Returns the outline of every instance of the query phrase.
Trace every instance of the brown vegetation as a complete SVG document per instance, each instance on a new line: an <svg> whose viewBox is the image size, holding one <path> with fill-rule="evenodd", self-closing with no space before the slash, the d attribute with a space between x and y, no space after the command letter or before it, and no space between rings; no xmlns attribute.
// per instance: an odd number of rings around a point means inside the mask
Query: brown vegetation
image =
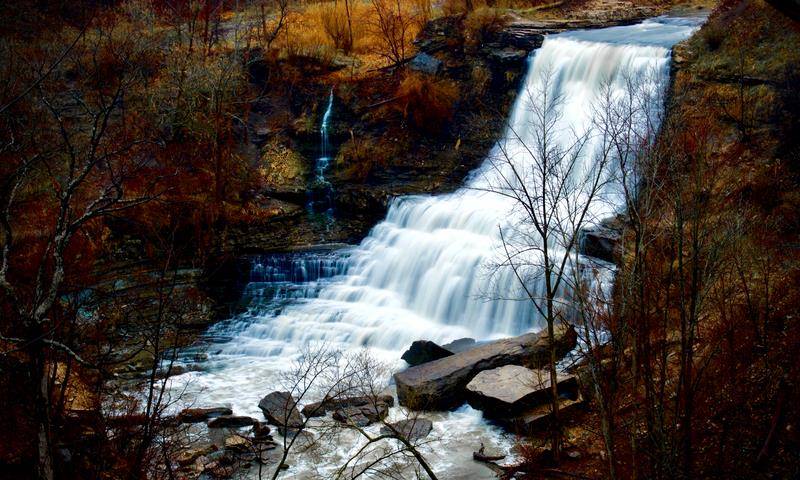
<svg viewBox="0 0 800 480"><path fill-rule="evenodd" d="M663 130L652 147L640 148L625 169L643 182L630 184L628 210L624 223L625 243L614 299L587 292L594 306L583 309L584 340L589 339L584 370L593 388L593 412L567 428L571 448L591 453L588 459L560 464L560 472L617 478L792 478L798 474L796 421L800 413L789 399L797 398L800 379L792 362L800 352L800 333L794 314L800 301L797 288L800 257L792 245L798 234L798 143L782 133L797 127L795 74L800 36L798 24L768 4L756 1L724 1L700 33L676 49L678 69ZM538 448L527 446L528 470L533 478L546 477L550 468ZM612 341L604 346L596 343L598 329L611 333Z"/></svg>

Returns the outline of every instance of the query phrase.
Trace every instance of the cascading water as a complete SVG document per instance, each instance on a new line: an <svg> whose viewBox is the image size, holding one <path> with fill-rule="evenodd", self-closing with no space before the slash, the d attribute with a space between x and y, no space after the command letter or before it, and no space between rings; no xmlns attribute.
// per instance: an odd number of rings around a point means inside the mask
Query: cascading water
<svg viewBox="0 0 800 480"><path fill-rule="evenodd" d="M512 206L507 199L481 190L493 176L489 161L469 176L466 187L448 195L402 197L392 203L386 218L356 247L334 252L319 252L258 259L247 293L252 299L248 312L212 328L208 335L231 339L213 346L205 371L185 374L190 381L188 391L200 405L230 404L237 413L258 415L258 398L277 387L276 377L300 346L318 340L348 350L368 346L376 354L401 368L400 354L413 340L422 338L442 342L468 336L483 339L519 334L540 327L539 321L526 302L485 299L488 286L484 266L493 259L498 242L498 225L510 221ZM536 90L545 70L552 72L550 90L564 97L561 128L577 132L587 129L591 121L591 107L605 85L621 92L627 78L651 78L653 89L664 91L672 45L690 35L702 19L660 18L629 26L548 36L532 57L523 88ZM483 423L480 413L465 406L455 412L431 415L440 444L426 450L437 471L478 479L484 472L466 460L480 442L506 451L509 445L498 430ZM515 134L523 138L529 121L531 96L520 94L510 115L510 130L502 144L518 167L530 160ZM621 209L620 201L608 190L606 200L591 212L593 218L603 218ZM309 465L299 458L291 463L294 477L311 477ZM500 272L491 285L512 289L515 281L510 272ZM333 469L354 445L342 446L341 454L328 459ZM582 162L592 162L597 145L590 142ZM333 97L321 124L326 128ZM323 146L327 131L323 128Z"/></svg>
<svg viewBox="0 0 800 480"><path fill-rule="evenodd" d="M332 185L325 176L326 172L329 167L331 158L329 138L329 129L330 121L333 109L334 97L333 89L331 88L328 99L327 106L322 118L320 126L320 152L315 164L315 175L310 192L310 199L308 205L308 209L313 212L318 211L323 211L328 215L332 214L333 197Z"/></svg>

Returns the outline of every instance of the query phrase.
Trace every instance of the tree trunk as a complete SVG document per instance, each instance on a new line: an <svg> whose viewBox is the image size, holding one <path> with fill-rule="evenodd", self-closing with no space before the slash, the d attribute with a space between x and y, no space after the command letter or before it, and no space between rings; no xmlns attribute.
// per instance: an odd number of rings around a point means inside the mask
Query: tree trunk
<svg viewBox="0 0 800 480"><path fill-rule="evenodd" d="M45 352L41 341L34 341L30 349L30 357L33 364L32 380L35 384L34 404L36 419L38 424L37 441L37 449L38 459L37 472L38 480L53 480L54 476L50 443L49 378L47 374Z"/></svg>

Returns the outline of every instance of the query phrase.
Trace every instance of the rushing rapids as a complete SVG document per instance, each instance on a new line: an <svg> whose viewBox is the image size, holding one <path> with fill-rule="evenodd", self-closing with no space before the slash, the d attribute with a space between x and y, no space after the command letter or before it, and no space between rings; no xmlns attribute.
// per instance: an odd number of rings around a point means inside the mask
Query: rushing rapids
<svg viewBox="0 0 800 480"><path fill-rule="evenodd" d="M539 320L526 302L491 299L502 296L487 290L514 287L512 272L500 272L490 284L485 270L498 250L498 226L512 218L510 200L483 190L494 175L489 160L469 177L464 188L448 195L403 197L393 201L387 215L358 246L341 250L266 257L256 260L246 294L250 300L248 312L210 328L209 337L220 341L211 347L205 371L188 373L173 380L176 385L189 381L187 392L198 405L230 404L236 413L258 415L258 398L277 388L275 377L301 345L320 340L347 350L366 347L400 367L399 355L413 340L422 338L443 342L466 336L485 339L514 335L542 327ZM531 57L524 84L511 113L508 132L501 145L519 167L530 161L518 137L526 141L532 97L523 93L540 87L545 70L551 73L550 93L564 97L561 121L562 141L589 128L593 106L605 85L621 92L629 78L648 78L654 91L664 91L668 77L671 45L691 35L700 19L659 18L636 25L553 35ZM486 473L466 460L481 441L500 450L509 448L500 432L482 422L480 413L465 407L453 413L432 415L435 434L442 440L427 450L437 471L450 475L477 478ZM622 207L612 187L590 214L598 220L616 212ZM293 478L311 476L311 467L299 458L292 462ZM590 168L599 142L589 142L581 159L583 168ZM329 459L331 469L340 464L352 446L342 446L340 455Z"/></svg>

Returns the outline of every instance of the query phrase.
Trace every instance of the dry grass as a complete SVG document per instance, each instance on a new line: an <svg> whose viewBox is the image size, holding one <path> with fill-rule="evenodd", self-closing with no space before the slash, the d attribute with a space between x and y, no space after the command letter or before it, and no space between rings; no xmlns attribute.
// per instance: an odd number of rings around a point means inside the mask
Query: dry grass
<svg viewBox="0 0 800 480"><path fill-rule="evenodd" d="M381 64L378 58L385 41L378 27L379 21L376 3L372 1L352 0L346 4L342 1L318 2L294 7L291 11L281 34L273 45L278 57L304 56L331 59L339 55L355 57L362 71ZM405 39L405 47L408 52L413 52L412 40L416 37L422 25L432 17L434 13L429 0L399 0L391 4L393 13L409 20L410 26ZM276 20L272 19L268 24L268 28L274 28ZM348 22L348 9L351 17Z"/></svg>

